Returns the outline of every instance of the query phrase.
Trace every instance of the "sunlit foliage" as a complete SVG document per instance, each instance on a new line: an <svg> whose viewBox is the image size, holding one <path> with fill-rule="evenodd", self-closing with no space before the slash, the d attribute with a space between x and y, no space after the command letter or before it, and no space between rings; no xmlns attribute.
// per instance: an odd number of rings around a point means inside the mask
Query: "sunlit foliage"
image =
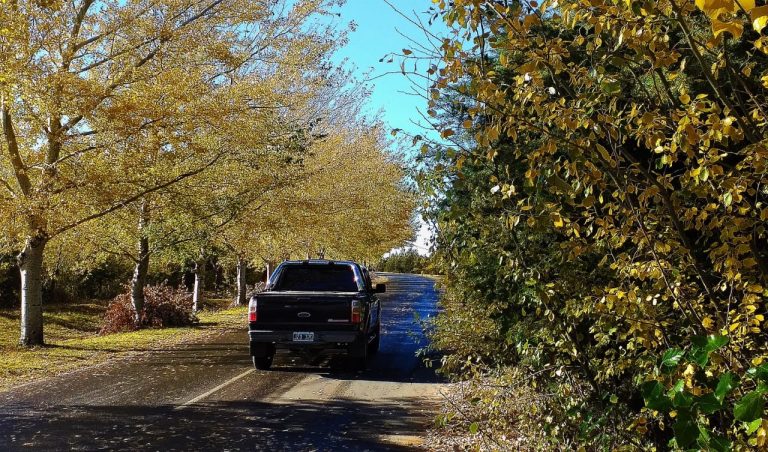
<svg viewBox="0 0 768 452"><path fill-rule="evenodd" d="M429 168L422 178L440 234L438 245L446 269L453 316L461 316L460 305L473 306L467 312L492 321L491 336L478 336L478 349L461 348L447 360L455 368L466 362L517 366L546 391L554 414L540 426L562 444L608 447L623 445L715 449L764 447L768 430L764 409L767 389L765 299L768 277L767 104L766 7L739 1L562 1L526 2L460 0L435 3L456 34L442 43L442 65L429 70L434 82L431 114L441 119L442 137L454 146L422 148ZM448 316L443 339L449 346L458 332Z"/></svg>

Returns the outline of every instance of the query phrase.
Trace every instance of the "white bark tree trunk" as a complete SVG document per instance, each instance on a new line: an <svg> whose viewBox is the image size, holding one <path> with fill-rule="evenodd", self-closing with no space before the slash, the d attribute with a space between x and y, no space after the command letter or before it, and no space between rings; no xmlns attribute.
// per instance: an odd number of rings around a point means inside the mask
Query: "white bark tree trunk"
<svg viewBox="0 0 768 452"><path fill-rule="evenodd" d="M204 294L203 292L204 288L205 266L205 260L201 249L200 257L195 261L194 274L195 275L193 291L193 312L196 314L204 301Z"/></svg>
<svg viewBox="0 0 768 452"><path fill-rule="evenodd" d="M131 282L131 302L135 312L134 322L138 326L140 326L145 303L145 298L144 291L148 273L150 256L149 247L149 240L146 234L146 230L149 224L149 208L148 203L145 199L141 205L138 228L139 235L138 248L138 258L135 264L134 270Z"/></svg>
<svg viewBox="0 0 768 452"><path fill-rule="evenodd" d="M43 322L42 289L42 268L45 246L48 240L43 237L29 237L22 252L17 257L21 278L21 311L20 342L22 346L44 345Z"/></svg>
<svg viewBox="0 0 768 452"><path fill-rule="evenodd" d="M247 266L247 261L240 256L238 256L237 269L237 294L234 305L239 306L246 304L247 292L246 282Z"/></svg>

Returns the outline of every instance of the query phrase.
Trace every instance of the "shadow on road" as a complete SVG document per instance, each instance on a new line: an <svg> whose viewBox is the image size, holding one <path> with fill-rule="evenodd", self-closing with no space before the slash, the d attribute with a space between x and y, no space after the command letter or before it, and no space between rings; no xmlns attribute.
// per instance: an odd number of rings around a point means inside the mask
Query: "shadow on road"
<svg viewBox="0 0 768 452"><path fill-rule="evenodd" d="M386 431L389 435L420 435L425 427L425 420L419 413L418 401L396 399L386 403L378 402L374 404L345 400L334 400L317 403L302 402L285 405L256 402L223 402L207 405L194 405L178 411L169 406L60 406L54 411L30 411L0 412L0 430L14 432L9 436L0 437L0 450L66 450L73 448L80 450L114 449L147 450L276 450L370 451L388 450L397 451L414 450L411 446L389 443L376 432Z"/></svg>

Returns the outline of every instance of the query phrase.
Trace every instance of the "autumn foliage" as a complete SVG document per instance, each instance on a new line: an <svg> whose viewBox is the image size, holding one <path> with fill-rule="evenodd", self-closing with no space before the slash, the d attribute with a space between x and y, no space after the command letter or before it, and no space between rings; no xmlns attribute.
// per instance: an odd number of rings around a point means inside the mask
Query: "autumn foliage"
<svg viewBox="0 0 768 452"><path fill-rule="evenodd" d="M446 368L498 383L478 398L477 409L499 415L498 403L520 403L523 392L539 413L516 424L526 435L566 448L665 448L723 450L765 447L768 425L765 404L768 387L768 342L765 297L768 293L768 118L767 7L751 1L646 1L576 0L532 2L458 0L434 3L455 34L441 44L442 63L429 70L433 85L430 113L439 124L446 146L423 145L422 186L430 200L428 211L439 227L438 250L448 275L444 315L437 321L437 345L448 351ZM491 421L478 423L469 418L475 432L486 427L489 433L479 439L491 447L502 436Z"/></svg>
<svg viewBox="0 0 768 452"><path fill-rule="evenodd" d="M0 224L0 257L13 256L20 271L21 345L44 345L43 288L49 274L97 268L109 259L132 266L131 297L135 313L145 310L143 295L150 273L168 265L195 270L195 302L202 299L204 262L215 254L244 276L249 266L262 268L286 258L326 252L328 257L373 258L410 237L413 194L403 181L403 165L376 118L363 113L369 90L344 67L330 62L335 51L346 42L347 28L334 19L342 0L272 1L214 0L115 1L111 0L39 1L0 1ZM245 298L245 277L238 279L238 301ZM358 235L337 232L352 222ZM51 253L59 254L53 266Z"/></svg>

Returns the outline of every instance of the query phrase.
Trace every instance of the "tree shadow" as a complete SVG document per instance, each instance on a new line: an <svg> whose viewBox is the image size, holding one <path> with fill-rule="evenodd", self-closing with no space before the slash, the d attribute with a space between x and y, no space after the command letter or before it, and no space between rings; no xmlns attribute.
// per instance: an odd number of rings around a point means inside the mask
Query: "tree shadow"
<svg viewBox="0 0 768 452"><path fill-rule="evenodd" d="M210 450L331 451L404 451L415 450L414 446L398 444L397 438L421 436L426 428L423 406L420 401L411 399L394 399L373 403L339 399L318 401L302 401L289 404L231 401L189 406L179 410L172 406L99 406L77 405L59 406L54 410L38 411L25 409L9 410L0 407L0 450L96 450L109 449L152 450Z"/></svg>

